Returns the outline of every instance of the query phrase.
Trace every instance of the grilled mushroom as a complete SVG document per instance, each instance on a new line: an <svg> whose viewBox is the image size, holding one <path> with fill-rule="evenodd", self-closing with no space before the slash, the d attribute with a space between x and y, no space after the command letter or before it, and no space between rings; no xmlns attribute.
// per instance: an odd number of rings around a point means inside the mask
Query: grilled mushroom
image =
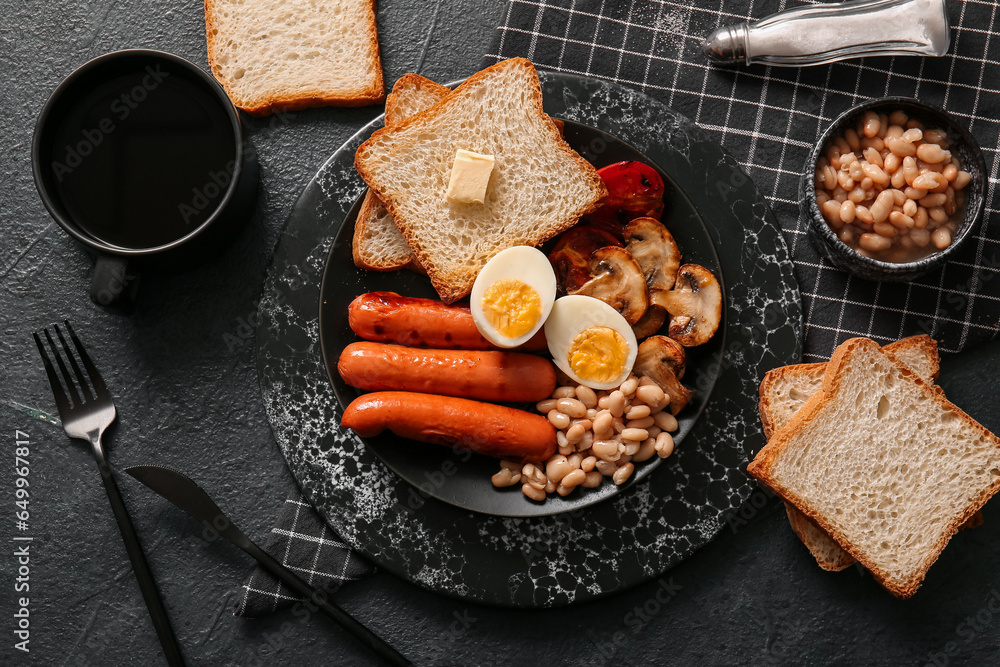
<svg viewBox="0 0 1000 667"><path fill-rule="evenodd" d="M660 330L666 319L667 312L663 307L650 303L646 311L640 319L632 327L634 333L637 339L642 339L655 334Z"/></svg>
<svg viewBox="0 0 1000 667"><path fill-rule="evenodd" d="M648 304L648 295L643 272L627 250L621 247L607 246L593 252L590 259L590 269L593 277L570 294L580 294L594 297L606 302L620 312L630 325L636 324L647 310Z"/></svg>
<svg viewBox="0 0 1000 667"><path fill-rule="evenodd" d="M633 220L625 227L624 234L627 249L643 271L648 289L651 303L663 306L660 302L661 294L673 288L681 256L677 245L670 233L663 224L652 218L645 217Z"/></svg>
<svg viewBox="0 0 1000 667"><path fill-rule="evenodd" d="M657 335L648 338L639 345L637 357L633 369L636 375L645 375L654 381L664 392L670 400L669 406L671 413L675 415L686 406L693 394L679 382L684 373L686 355L683 347L674 340L665 336Z"/></svg>
<svg viewBox="0 0 1000 667"><path fill-rule="evenodd" d="M687 348L703 344L714 335L720 324L722 312L722 291L718 282L711 272L699 265L685 264L678 269L676 282L672 290L661 294L660 300L671 316L669 335Z"/></svg>

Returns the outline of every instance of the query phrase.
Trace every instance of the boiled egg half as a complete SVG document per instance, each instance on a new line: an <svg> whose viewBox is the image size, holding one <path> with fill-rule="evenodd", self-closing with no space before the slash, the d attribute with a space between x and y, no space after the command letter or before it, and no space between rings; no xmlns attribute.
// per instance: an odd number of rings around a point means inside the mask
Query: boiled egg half
<svg viewBox="0 0 1000 667"><path fill-rule="evenodd" d="M634 332L623 316L610 305L593 297L578 295L569 295L556 300L544 327L549 350L557 367L576 382L594 389L613 389L627 379L636 360L638 345Z"/></svg>
<svg viewBox="0 0 1000 667"><path fill-rule="evenodd" d="M544 253L536 248L528 246L515 246L502 251L489 260L479 273L474 283L470 297L470 306L473 319L480 333L488 340L499 347L508 348L516 347L528 341L544 324L552 309L556 291L556 279L552 267Z"/></svg>

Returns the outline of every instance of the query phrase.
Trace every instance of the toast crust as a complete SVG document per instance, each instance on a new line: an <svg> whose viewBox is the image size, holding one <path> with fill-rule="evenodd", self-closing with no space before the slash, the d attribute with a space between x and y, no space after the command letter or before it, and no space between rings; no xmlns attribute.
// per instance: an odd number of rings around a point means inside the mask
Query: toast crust
<svg viewBox="0 0 1000 667"><path fill-rule="evenodd" d="M1000 488L1000 477L981 490L962 512L947 525L943 535L908 579L899 582L873 561L805 500L770 474L777 458L802 428L818 417L828 404L836 399L852 356L862 349L884 355L897 366L905 380L912 382L928 398L942 409L952 413L980 436L989 440L1000 450L1000 440L936 391L890 352L884 352L871 339L855 338L846 341L839 346L830 361L824 376L822 390L813 395L786 426L779 430L748 466L748 473L767 485L784 499L790 502L810 520L821 528L849 554L870 571L877 581L899 598L910 598L920 585L927 571L959 527L970 519Z"/></svg>
<svg viewBox="0 0 1000 667"><path fill-rule="evenodd" d="M373 78L367 87L336 93L304 90L293 94L275 94L260 100L249 100L240 98L223 72L220 62L220 50L218 26L213 9L213 0L205 0L204 7L208 61L213 74L236 107L255 117L263 117L278 111L291 111L324 106L358 107L379 103L385 99L385 90L377 32L375 0L368 0L363 9L368 27L366 33L368 46L374 56Z"/></svg>
<svg viewBox="0 0 1000 667"><path fill-rule="evenodd" d="M480 267L461 266L446 268L439 266L439 258L427 252L399 200L373 170L368 162L374 147L390 139L397 133L403 134L414 128L433 127L433 123L449 105L461 103L465 97L504 68L521 68L529 84L527 108L545 139L549 140L567 163L567 169L583 176L591 196L558 219L551 222L544 231L536 231L531 237L512 239L513 244L536 246L576 224L580 217L594 209L608 192L595 168L565 142L556 126L543 111L541 86L534 66L525 58L513 58L498 63L471 76L445 99L426 110L407 118L398 125L381 129L359 147L355 157L355 167L367 184L381 199L417 258L418 263L425 269L441 299L446 303L452 303L468 295Z"/></svg>

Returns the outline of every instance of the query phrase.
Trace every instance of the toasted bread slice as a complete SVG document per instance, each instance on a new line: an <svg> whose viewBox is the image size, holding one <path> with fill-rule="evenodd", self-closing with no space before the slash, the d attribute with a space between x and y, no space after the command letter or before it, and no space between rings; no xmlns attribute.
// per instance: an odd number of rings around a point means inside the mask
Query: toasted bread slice
<svg viewBox="0 0 1000 667"><path fill-rule="evenodd" d="M828 364L821 387L785 427L779 430L748 466L748 472L782 496L826 532L893 594L904 599L912 596L952 535L1000 489L1000 440L950 402L907 367L870 340L856 337L841 344Z"/></svg>
<svg viewBox="0 0 1000 667"><path fill-rule="evenodd" d="M595 168L568 146L542 108L542 93L536 70L527 59L517 58L503 61L472 76L443 101L397 125L379 130L357 150L355 164L360 174L388 210L442 299L449 304L467 295L480 269L499 251L515 245L537 245L575 224L582 215L592 210L607 192ZM445 197L454 157L458 148L494 156L496 161L484 204L454 204Z"/></svg>
<svg viewBox="0 0 1000 667"><path fill-rule="evenodd" d="M302 0L205 0L205 11L208 57L212 71L236 106L255 116L263 116L278 110L291 110L320 106L361 106L382 101L385 95L377 35L374 0L329 0L319 4Z"/></svg>
<svg viewBox="0 0 1000 667"><path fill-rule="evenodd" d="M765 434L769 438L777 430L786 425L811 395L821 388L826 363L790 365L769 371L761 385L759 409ZM828 571L840 571L855 563L854 559L842 549L824 532L786 501L786 512L791 528L812 554L821 568ZM935 382L939 373L939 358L936 341L924 334L908 337L887 345L883 349L894 354L897 359L909 367L929 385ZM983 522L981 511L977 512L960 528L965 529L980 526Z"/></svg>
<svg viewBox="0 0 1000 667"><path fill-rule="evenodd" d="M422 271L412 251L396 225L392 217L375 194L368 189L356 220L352 246L353 258L358 267L370 270L387 271L407 268ZM452 90L417 74L409 73L399 79L386 99L385 122L387 128L399 123L409 116L429 108L446 97Z"/></svg>

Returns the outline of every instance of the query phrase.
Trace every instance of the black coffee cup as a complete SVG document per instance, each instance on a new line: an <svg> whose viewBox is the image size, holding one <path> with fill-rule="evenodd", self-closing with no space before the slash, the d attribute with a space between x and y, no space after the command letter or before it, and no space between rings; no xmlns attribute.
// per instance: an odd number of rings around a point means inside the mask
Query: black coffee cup
<svg viewBox="0 0 1000 667"><path fill-rule="evenodd" d="M36 124L32 148L33 174L41 199L59 225L97 257L90 293L95 304L128 311L134 303L141 271L182 271L216 252L252 214L258 186L258 164L252 148L245 143L239 114L217 81L198 66L173 54L149 50L126 50L103 55L79 67L57 87L45 105Z"/></svg>

